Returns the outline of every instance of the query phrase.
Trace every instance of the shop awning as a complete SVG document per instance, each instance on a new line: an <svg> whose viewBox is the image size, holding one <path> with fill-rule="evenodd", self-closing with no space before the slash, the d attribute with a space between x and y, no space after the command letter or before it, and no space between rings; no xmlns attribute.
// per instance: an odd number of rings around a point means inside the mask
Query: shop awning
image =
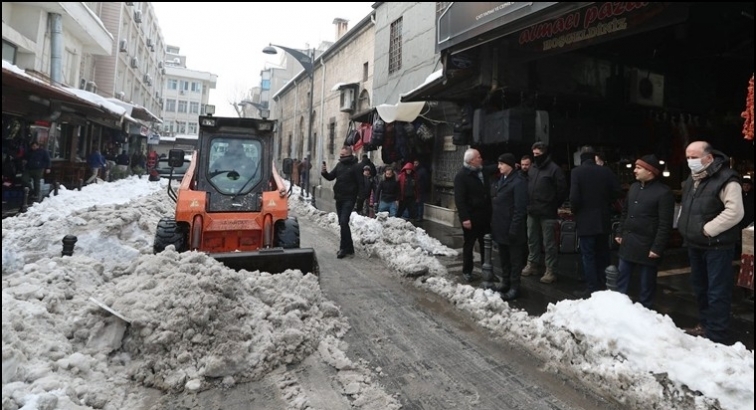
<svg viewBox="0 0 756 410"><path fill-rule="evenodd" d="M109 107L105 104L101 104L85 96L79 95L78 90L57 86L27 74L23 69L3 61L2 70L2 78L3 112L33 118L41 119L45 118L53 120L58 118L63 114L77 114L95 119L99 119L109 123L115 120L120 123L124 120L125 111L119 107Z"/></svg>
<svg viewBox="0 0 756 410"><path fill-rule="evenodd" d="M408 122L414 121L419 115L425 106L425 102L399 102L393 105L389 104L382 104L376 107L377 112L383 121L389 123L397 121Z"/></svg>
<svg viewBox="0 0 756 410"><path fill-rule="evenodd" d="M106 99L111 103L119 106L125 109L127 114L136 119L148 122L155 122L162 123L162 121L159 117L152 113L146 108L138 105L129 103L118 99L112 98Z"/></svg>
<svg viewBox="0 0 756 410"><path fill-rule="evenodd" d="M438 17L436 51L442 51L450 49L459 50L465 49L517 31L535 22L544 20L593 3L591 2L575 2L571 3L559 2L454 2Z"/></svg>

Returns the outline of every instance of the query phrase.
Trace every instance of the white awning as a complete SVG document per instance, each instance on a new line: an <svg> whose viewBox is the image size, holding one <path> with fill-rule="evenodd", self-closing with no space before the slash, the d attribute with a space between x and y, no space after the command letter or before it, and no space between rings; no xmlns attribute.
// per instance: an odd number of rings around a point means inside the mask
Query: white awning
<svg viewBox="0 0 756 410"><path fill-rule="evenodd" d="M376 107L376 109L381 119L387 123L398 121L407 122L412 122L418 117L425 105L425 102L399 102L395 105L387 104L382 104Z"/></svg>

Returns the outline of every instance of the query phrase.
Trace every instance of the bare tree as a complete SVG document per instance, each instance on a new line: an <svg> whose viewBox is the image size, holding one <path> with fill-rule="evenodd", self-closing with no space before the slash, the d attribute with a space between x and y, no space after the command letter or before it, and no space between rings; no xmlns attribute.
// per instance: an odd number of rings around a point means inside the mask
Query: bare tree
<svg viewBox="0 0 756 410"><path fill-rule="evenodd" d="M241 83L237 82L231 90L227 96L229 104L233 106L237 114L240 118L244 118L244 113L242 105L240 105L240 102L246 99L248 94L249 87Z"/></svg>

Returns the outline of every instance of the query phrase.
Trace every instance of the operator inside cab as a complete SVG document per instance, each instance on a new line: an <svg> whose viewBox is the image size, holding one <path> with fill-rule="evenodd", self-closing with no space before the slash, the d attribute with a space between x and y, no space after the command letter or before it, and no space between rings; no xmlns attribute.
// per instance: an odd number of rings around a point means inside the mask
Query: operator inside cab
<svg viewBox="0 0 756 410"><path fill-rule="evenodd" d="M211 143L211 165L208 170L209 181L225 194L236 194L249 191L259 183L262 176L259 171L261 146L258 140L243 140L227 138L218 138Z"/></svg>

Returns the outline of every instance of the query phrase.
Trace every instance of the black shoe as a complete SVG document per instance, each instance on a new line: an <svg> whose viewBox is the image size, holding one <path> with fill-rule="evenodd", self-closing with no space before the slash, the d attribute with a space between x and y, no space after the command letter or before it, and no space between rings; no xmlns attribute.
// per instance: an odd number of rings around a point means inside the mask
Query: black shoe
<svg viewBox="0 0 756 410"><path fill-rule="evenodd" d="M339 250L337 254L337 258L340 259L341 259L347 256L348 253L347 252L343 250Z"/></svg>
<svg viewBox="0 0 756 410"><path fill-rule="evenodd" d="M463 277L465 281L469 283L470 282L473 280L472 273L463 273Z"/></svg>
<svg viewBox="0 0 756 410"><path fill-rule="evenodd" d="M572 292L573 296L574 296L581 299L586 299L591 297L592 292L591 292L587 290L578 290L580 291L576 291Z"/></svg>
<svg viewBox="0 0 756 410"><path fill-rule="evenodd" d="M515 299L519 297L519 291L516 289L509 289L506 293L502 293L501 297L503 301L507 301Z"/></svg>
<svg viewBox="0 0 756 410"><path fill-rule="evenodd" d="M354 249L350 249L352 250L345 251L347 255L354 255L355 253Z"/></svg>
<svg viewBox="0 0 756 410"><path fill-rule="evenodd" d="M495 289L494 290L503 294L507 293L510 289L510 285L508 284L500 283L498 284L497 284Z"/></svg>

